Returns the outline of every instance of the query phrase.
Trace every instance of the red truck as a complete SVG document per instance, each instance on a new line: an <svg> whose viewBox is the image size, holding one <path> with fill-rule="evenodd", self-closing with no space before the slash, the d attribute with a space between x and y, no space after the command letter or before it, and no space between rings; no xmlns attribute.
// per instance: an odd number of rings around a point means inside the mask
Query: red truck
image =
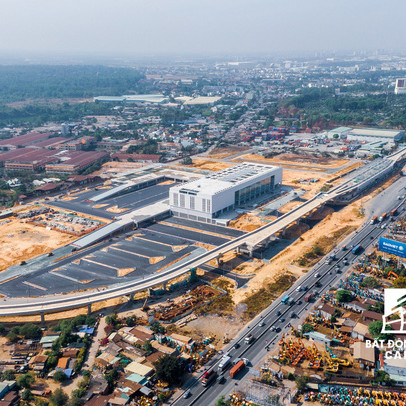
<svg viewBox="0 0 406 406"><path fill-rule="evenodd" d="M313 296L313 295L314 294L310 293L306 295L304 299L306 303L307 302L310 302L312 300Z"/></svg>
<svg viewBox="0 0 406 406"><path fill-rule="evenodd" d="M375 216L371 218L371 222L370 223L371 225L376 223L376 222L378 218L379 217Z"/></svg>
<svg viewBox="0 0 406 406"><path fill-rule="evenodd" d="M390 212L390 216L395 216L397 213L397 209L396 208L394 209Z"/></svg>
<svg viewBox="0 0 406 406"><path fill-rule="evenodd" d="M217 373L213 368L212 370L205 372L202 377L202 385L204 386L208 386L212 381L216 379L217 375Z"/></svg>
<svg viewBox="0 0 406 406"><path fill-rule="evenodd" d="M244 369L245 365L244 361L242 360L241 360L233 366L229 372L231 378L235 378L236 375L243 369Z"/></svg>

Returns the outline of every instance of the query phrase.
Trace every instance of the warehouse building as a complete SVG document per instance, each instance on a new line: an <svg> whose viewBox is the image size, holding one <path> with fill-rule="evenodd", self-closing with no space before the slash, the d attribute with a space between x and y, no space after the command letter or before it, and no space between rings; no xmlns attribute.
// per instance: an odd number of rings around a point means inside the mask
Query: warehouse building
<svg viewBox="0 0 406 406"><path fill-rule="evenodd" d="M222 214L239 206L253 199L270 192L278 185L282 183L282 168L268 165L249 163L243 163L215 173L206 177L170 188L170 205L172 213L177 216L188 218L205 222L216 223L215 219Z"/></svg>
<svg viewBox="0 0 406 406"><path fill-rule="evenodd" d="M105 160L108 156L108 154L103 152L83 151L62 151L57 154L58 159L58 163L47 164L45 167L46 172L67 173L71 174L80 172L86 169L95 163Z"/></svg>
<svg viewBox="0 0 406 406"><path fill-rule="evenodd" d="M113 96L100 96L94 97L94 102L99 103L122 103L126 104L139 103L154 104L158 104L163 103L169 101L168 97L162 94L141 94L137 95L133 95Z"/></svg>
<svg viewBox="0 0 406 406"><path fill-rule="evenodd" d="M13 150L35 144L39 142L49 138L53 133L42 133L35 132L3 140L0 140L0 150Z"/></svg>
<svg viewBox="0 0 406 406"><path fill-rule="evenodd" d="M334 138L334 136L338 135L340 139L345 139L350 141L369 142L380 141L384 141L396 143L402 142L405 133L403 130L387 129L365 128L360 128L338 127L328 132L328 138Z"/></svg>

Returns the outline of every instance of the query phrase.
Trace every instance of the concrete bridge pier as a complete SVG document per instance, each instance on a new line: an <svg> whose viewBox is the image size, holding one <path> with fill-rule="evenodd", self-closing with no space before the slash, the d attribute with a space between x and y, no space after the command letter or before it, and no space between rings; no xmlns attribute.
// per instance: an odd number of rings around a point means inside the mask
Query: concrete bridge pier
<svg viewBox="0 0 406 406"><path fill-rule="evenodd" d="M268 237L264 240L263 245L265 249L269 247L270 244L272 239L270 235L269 237Z"/></svg>
<svg viewBox="0 0 406 406"><path fill-rule="evenodd" d="M216 258L216 265L219 266L222 264L222 259L221 261L222 255L218 255Z"/></svg>
<svg viewBox="0 0 406 406"><path fill-rule="evenodd" d="M164 291L166 291L167 286L167 282L164 282L162 285Z"/></svg>
<svg viewBox="0 0 406 406"><path fill-rule="evenodd" d="M41 319L41 324L44 324L45 322L45 313L43 312L40 313Z"/></svg>
<svg viewBox="0 0 406 406"><path fill-rule="evenodd" d="M91 315L92 310L91 303L89 303L88 306L88 315Z"/></svg>

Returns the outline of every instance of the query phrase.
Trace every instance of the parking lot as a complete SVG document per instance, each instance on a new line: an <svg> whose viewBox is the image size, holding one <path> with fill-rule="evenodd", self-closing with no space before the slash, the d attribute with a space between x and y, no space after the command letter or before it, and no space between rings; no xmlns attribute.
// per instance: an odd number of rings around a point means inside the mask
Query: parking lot
<svg viewBox="0 0 406 406"><path fill-rule="evenodd" d="M206 249L198 243L213 246L218 246L244 233L242 231L176 218L165 219L166 224L158 223L136 230L129 234L114 238L99 245L72 254L72 257L64 258L54 263L50 257L47 265L34 272L27 272L17 277L11 278L0 285L0 294L13 297L36 296L65 293L86 289L99 288L140 278L145 278L176 264L185 259L202 254Z"/></svg>

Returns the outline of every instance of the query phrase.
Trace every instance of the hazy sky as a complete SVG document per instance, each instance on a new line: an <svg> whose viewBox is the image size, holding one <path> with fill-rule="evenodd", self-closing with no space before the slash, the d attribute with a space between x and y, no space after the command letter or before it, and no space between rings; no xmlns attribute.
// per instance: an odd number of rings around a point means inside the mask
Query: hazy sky
<svg viewBox="0 0 406 406"><path fill-rule="evenodd" d="M271 55L273 51L356 50L390 49L402 50L406 48L406 0L0 0L0 52L55 52L128 55L174 53L181 54L262 53Z"/></svg>

